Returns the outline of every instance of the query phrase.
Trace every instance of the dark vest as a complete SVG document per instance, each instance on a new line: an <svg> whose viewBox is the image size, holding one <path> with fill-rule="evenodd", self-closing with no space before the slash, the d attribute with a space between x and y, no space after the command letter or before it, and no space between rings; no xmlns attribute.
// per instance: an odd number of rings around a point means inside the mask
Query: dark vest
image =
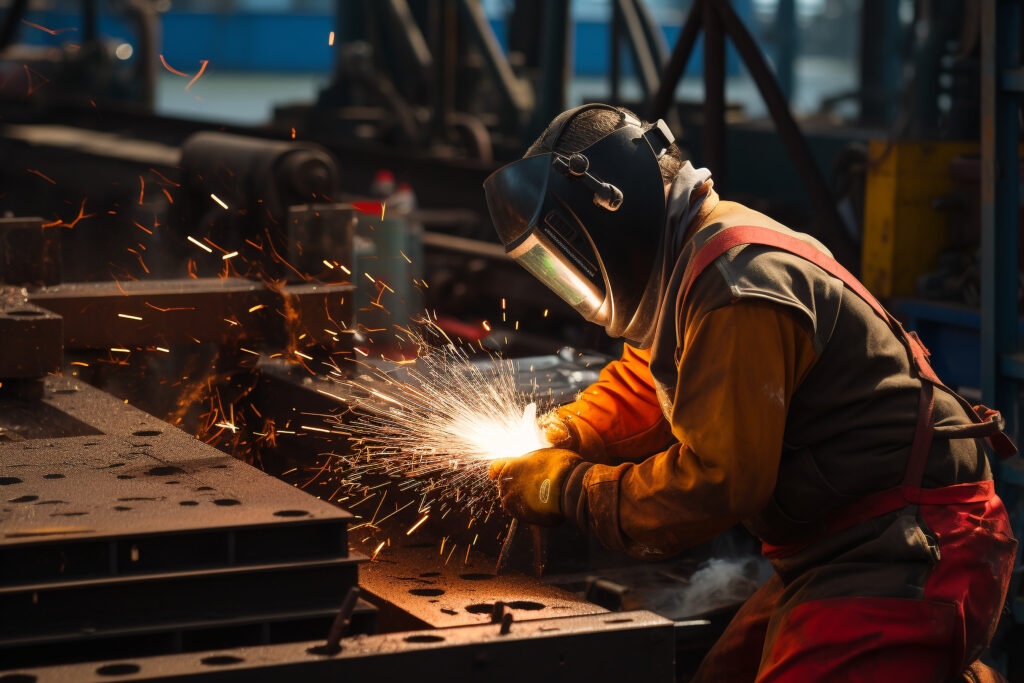
<svg viewBox="0 0 1024 683"><path fill-rule="evenodd" d="M741 300L767 301L788 309L810 330L818 360L793 395L789 409L777 481L771 502L744 524L760 539L774 545L797 543L821 533L828 514L869 494L896 486L903 478L917 419L920 381L912 375L906 349L868 305L836 279L804 259L773 248L754 245L738 246L722 255L697 278L683 303L680 288L696 250L721 230L736 225L753 225L780 231L828 252L815 238L790 230L760 213L731 202L718 202L700 221L696 232L684 247L671 276L653 342L651 368L665 415L670 417L685 329L709 312ZM986 456L976 440L935 440L929 457L923 486L931 488L992 478ZM936 391L935 418L938 426L968 422L967 414L954 398ZM870 532L854 529L843 533L852 537Z"/></svg>

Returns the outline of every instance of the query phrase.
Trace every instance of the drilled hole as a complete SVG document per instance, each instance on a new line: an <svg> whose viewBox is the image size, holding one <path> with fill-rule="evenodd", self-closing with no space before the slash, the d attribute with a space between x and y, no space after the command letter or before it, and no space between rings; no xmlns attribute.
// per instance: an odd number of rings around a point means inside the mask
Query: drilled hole
<svg viewBox="0 0 1024 683"><path fill-rule="evenodd" d="M44 315L41 311L29 309L15 309L6 311L7 315L19 317L38 317Z"/></svg>
<svg viewBox="0 0 1024 683"><path fill-rule="evenodd" d="M240 501L233 499L217 499L213 501L215 505L222 506L230 506L241 505Z"/></svg>
<svg viewBox="0 0 1024 683"><path fill-rule="evenodd" d="M215 655L213 656L206 657L200 660L202 664L206 665L217 666L233 664L236 664L244 661L244 659L233 655Z"/></svg>
<svg viewBox="0 0 1024 683"><path fill-rule="evenodd" d="M23 481L19 478L15 477L0 477L0 485L11 485L20 483Z"/></svg>
<svg viewBox="0 0 1024 683"><path fill-rule="evenodd" d="M632 623L633 619L631 618L622 618L616 619L605 620L604 623L609 624Z"/></svg>
<svg viewBox="0 0 1024 683"><path fill-rule="evenodd" d="M120 663L116 664L110 664L102 666L96 669L96 673L105 676L116 676L132 674L140 671L140 667L138 665L130 663Z"/></svg>
<svg viewBox="0 0 1024 683"><path fill-rule="evenodd" d="M517 600L506 603L507 606L513 609L531 611L541 610L545 608L544 604L538 602L521 600Z"/></svg>
<svg viewBox="0 0 1024 683"><path fill-rule="evenodd" d="M309 513L303 510L281 510L273 513L274 516L283 517L296 517L307 516Z"/></svg>
<svg viewBox="0 0 1024 683"><path fill-rule="evenodd" d="M412 595L427 597L435 597L443 595L446 591L436 588L415 588L408 591Z"/></svg>
<svg viewBox="0 0 1024 683"><path fill-rule="evenodd" d="M133 509L129 506L123 506L119 505L113 507L113 510L118 511L127 511Z"/></svg>
<svg viewBox="0 0 1024 683"><path fill-rule="evenodd" d="M197 506L199 502L188 500L184 500L186 501L181 501L180 500L179 505L184 506Z"/></svg>
<svg viewBox="0 0 1024 683"><path fill-rule="evenodd" d="M60 473L51 473L43 475L43 479L49 479L49 480L65 478L65 475Z"/></svg>
<svg viewBox="0 0 1024 683"><path fill-rule="evenodd" d="M132 435L139 436L147 437L161 435L163 431L159 430L141 430L133 432L132 431Z"/></svg>
<svg viewBox="0 0 1024 683"><path fill-rule="evenodd" d="M429 643L442 642L446 639L440 636L425 634L420 634L416 635L411 635L404 638L404 642L417 643Z"/></svg>
<svg viewBox="0 0 1024 683"><path fill-rule="evenodd" d="M33 501L38 500L38 496L34 495L25 495L20 497L8 500L12 503L24 503Z"/></svg>
<svg viewBox="0 0 1024 683"><path fill-rule="evenodd" d="M134 479L134 475L117 475L118 480L119 479L124 480Z"/></svg>
<svg viewBox="0 0 1024 683"><path fill-rule="evenodd" d="M164 466L156 466L146 471L145 474L151 476L167 476L175 474L185 474L184 470L178 467L166 465Z"/></svg>

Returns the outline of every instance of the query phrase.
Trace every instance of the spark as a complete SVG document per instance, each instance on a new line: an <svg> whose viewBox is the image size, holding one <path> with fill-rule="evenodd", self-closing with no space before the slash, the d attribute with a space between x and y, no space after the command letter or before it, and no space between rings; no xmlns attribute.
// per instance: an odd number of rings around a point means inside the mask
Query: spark
<svg viewBox="0 0 1024 683"><path fill-rule="evenodd" d="M41 25L22 19L20 22L29 26L43 31L51 35L56 35L63 32L73 31L77 31L77 28L72 27L57 29L51 29Z"/></svg>
<svg viewBox="0 0 1024 683"><path fill-rule="evenodd" d="M296 137L296 129L293 127L291 127L291 139L295 139Z"/></svg>
<svg viewBox="0 0 1024 683"><path fill-rule="evenodd" d="M354 454L340 457L339 474L349 481L382 475L401 482L404 487L435 500L459 500L458 508L473 514L487 514L496 506L495 485L486 477L490 462L499 458L516 457L550 445L537 426L537 405L532 396L519 392L513 362L496 357L487 365L478 364L465 349L457 345L432 321L424 320L409 334L420 353L415 365L404 365L388 370L373 367L368 375L335 381L347 387L347 398L333 397L346 404L352 414L329 419L347 432Z"/></svg>
<svg viewBox="0 0 1024 683"><path fill-rule="evenodd" d="M482 322L482 327L483 327L485 331L490 332L491 330L491 326L486 320Z"/></svg>
<svg viewBox="0 0 1024 683"><path fill-rule="evenodd" d="M351 271L345 266L339 264L339 268L346 273L346 274L351 275Z"/></svg>
<svg viewBox="0 0 1024 683"><path fill-rule="evenodd" d="M52 184L56 185L56 182L51 178L40 171L35 169L31 169L27 168L26 171L30 173L34 174L42 178Z"/></svg>
<svg viewBox="0 0 1024 683"><path fill-rule="evenodd" d="M224 209L226 210L229 208L227 204L213 193L211 193L210 196L212 199Z"/></svg>
<svg viewBox="0 0 1024 683"><path fill-rule="evenodd" d="M311 356L298 351L294 351L295 355L303 358L308 360L312 360L314 358Z"/></svg>
<svg viewBox="0 0 1024 683"><path fill-rule="evenodd" d="M374 551L371 557L371 562L376 559L377 556L383 548L386 542L387 541L381 541Z"/></svg>
<svg viewBox="0 0 1024 683"><path fill-rule="evenodd" d="M425 515L411 527L407 530L406 535L410 535L425 522L429 518L429 514Z"/></svg>
<svg viewBox="0 0 1024 683"><path fill-rule="evenodd" d="M158 347L155 347L155 350L166 353L168 353L171 351L167 348L163 347L156 346Z"/></svg>
<svg viewBox="0 0 1024 683"><path fill-rule="evenodd" d="M334 265L330 262L324 258L323 262L327 268L332 269L334 268Z"/></svg>
<svg viewBox="0 0 1024 683"><path fill-rule="evenodd" d="M252 313L261 309L265 307L265 304L257 304L248 309L248 313Z"/></svg>
<svg viewBox="0 0 1024 683"><path fill-rule="evenodd" d="M128 319L140 321L142 320L142 317L134 315L127 314L121 313L117 313L118 317Z"/></svg>
<svg viewBox="0 0 1024 683"><path fill-rule="evenodd" d="M209 247L191 236L187 236L187 239L194 244L209 253L212 253L213 250Z"/></svg>
<svg viewBox="0 0 1024 683"><path fill-rule="evenodd" d="M111 347L110 350L111 352L124 353L131 353L130 349L119 347Z"/></svg>
<svg viewBox="0 0 1024 683"><path fill-rule="evenodd" d="M201 63L200 69L184 88L187 91L203 74L208 64L208 60L202 60Z"/></svg>
<svg viewBox="0 0 1024 683"><path fill-rule="evenodd" d="M186 77L189 75L173 68L168 64L166 60L162 54L158 55L160 60L165 69L174 74L179 76Z"/></svg>
<svg viewBox="0 0 1024 683"><path fill-rule="evenodd" d="M411 264L412 262L410 258L401 250L399 250L402 256L407 262Z"/></svg>
<svg viewBox="0 0 1024 683"><path fill-rule="evenodd" d="M69 363L71 364L69 365L74 365L84 367L89 367L89 364L85 362L77 361L73 361Z"/></svg>
<svg viewBox="0 0 1024 683"><path fill-rule="evenodd" d="M215 424L215 426L231 430L233 434L237 432L237 428L234 424L225 422L220 422Z"/></svg>
<svg viewBox="0 0 1024 683"><path fill-rule="evenodd" d="M233 251L226 254L222 255L222 259L226 261L239 255L239 251Z"/></svg>
<svg viewBox="0 0 1024 683"><path fill-rule="evenodd" d="M328 45L333 47L335 39L335 34L334 30L329 32L328 41Z"/></svg>

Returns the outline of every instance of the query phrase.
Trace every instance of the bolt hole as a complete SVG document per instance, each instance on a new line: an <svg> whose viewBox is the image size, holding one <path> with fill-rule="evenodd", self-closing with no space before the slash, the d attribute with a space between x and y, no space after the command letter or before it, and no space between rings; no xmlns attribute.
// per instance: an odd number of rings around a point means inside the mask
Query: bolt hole
<svg viewBox="0 0 1024 683"><path fill-rule="evenodd" d="M604 623L609 624L632 623L633 619L631 618L622 618L616 619L605 620Z"/></svg>
<svg viewBox="0 0 1024 683"><path fill-rule="evenodd" d="M222 506L230 506L241 505L240 501L233 499L217 499L213 501L215 505Z"/></svg>
<svg viewBox="0 0 1024 683"><path fill-rule="evenodd" d="M138 431L132 432L132 435L138 436L142 436L147 437L161 435L163 431L159 430L140 430Z"/></svg>
<svg viewBox="0 0 1024 683"><path fill-rule="evenodd" d="M283 510L277 511L273 513L274 516L283 517L296 517L307 516L309 513L303 510L298 510L290 509L288 510Z"/></svg>
<svg viewBox="0 0 1024 683"><path fill-rule="evenodd" d="M9 502L14 503L25 503L34 501L38 500L38 496L34 495L25 495L14 499L10 499Z"/></svg>
<svg viewBox="0 0 1024 683"><path fill-rule="evenodd" d="M15 309L6 311L7 315L19 317L38 317L44 315L41 311L29 309Z"/></svg>
<svg viewBox="0 0 1024 683"><path fill-rule="evenodd" d="M403 639L405 642L416 643L429 643L442 642L446 639L440 636L425 634L419 634L417 635L412 635L408 636Z"/></svg>
<svg viewBox="0 0 1024 683"><path fill-rule="evenodd" d="M121 480L125 480L134 479L134 475L117 475L117 478Z"/></svg>
<svg viewBox="0 0 1024 683"><path fill-rule="evenodd" d="M131 674L139 672L140 668L138 665L130 663L120 663L116 664L110 664L102 666L96 669L96 673L105 676L118 676Z"/></svg>
<svg viewBox="0 0 1024 683"><path fill-rule="evenodd" d="M0 477L0 485L11 485L15 484L22 483L22 479L15 477Z"/></svg>
<svg viewBox="0 0 1024 683"><path fill-rule="evenodd" d="M179 505L184 506L197 506L199 502L188 500L184 500L186 501L181 501L180 500Z"/></svg>
<svg viewBox="0 0 1024 683"><path fill-rule="evenodd" d="M436 588L415 588L408 591L412 595L428 597L435 597L443 595L446 591Z"/></svg>
<svg viewBox="0 0 1024 683"><path fill-rule="evenodd" d="M245 661L244 659L233 655L215 655L200 659L201 663L205 665L216 666L235 664Z"/></svg>
<svg viewBox="0 0 1024 683"><path fill-rule="evenodd" d="M48 480L61 479L65 478L65 474L55 473L50 473L42 476L43 478Z"/></svg>

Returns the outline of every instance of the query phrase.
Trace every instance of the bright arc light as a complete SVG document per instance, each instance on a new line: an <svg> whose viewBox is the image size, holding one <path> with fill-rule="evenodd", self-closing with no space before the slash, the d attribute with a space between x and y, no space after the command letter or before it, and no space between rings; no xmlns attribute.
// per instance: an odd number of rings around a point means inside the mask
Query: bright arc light
<svg viewBox="0 0 1024 683"><path fill-rule="evenodd" d="M490 364L474 364L468 344L458 346L438 327L428 319L406 332L419 351L415 365L397 365L392 369L374 369L368 374L338 382L349 389L344 400L353 415L336 419L337 433L347 434L354 453L339 457L338 480L356 490L383 477L393 480L402 491L421 495L421 513L437 502L440 506L439 515L451 507L483 516L496 509L496 488L486 475L494 459L516 457L550 446L537 424L537 412L544 409L543 401L520 391L513 361L492 357Z"/></svg>

